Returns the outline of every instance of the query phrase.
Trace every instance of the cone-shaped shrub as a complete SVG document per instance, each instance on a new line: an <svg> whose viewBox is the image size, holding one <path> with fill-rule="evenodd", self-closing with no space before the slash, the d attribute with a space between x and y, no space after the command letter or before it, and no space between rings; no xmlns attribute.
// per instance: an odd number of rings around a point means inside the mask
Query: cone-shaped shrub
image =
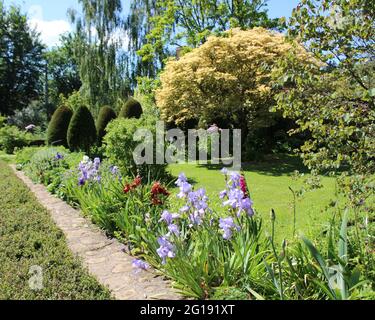
<svg viewBox="0 0 375 320"><path fill-rule="evenodd" d="M47 134L47 143L50 145L62 145L67 147L67 133L70 121L72 117L73 113L71 109L65 106L59 106L54 113L49 124Z"/></svg>
<svg viewBox="0 0 375 320"><path fill-rule="evenodd" d="M143 112L141 104L136 100L133 98L129 98L121 110L119 117L130 118L135 118L139 119L141 116Z"/></svg>
<svg viewBox="0 0 375 320"><path fill-rule="evenodd" d="M96 129L94 120L90 111L86 106L80 106L75 112L70 122L67 135L67 139L68 145L71 151L83 151L88 152L90 148L96 141Z"/></svg>
<svg viewBox="0 0 375 320"><path fill-rule="evenodd" d="M106 133L105 130L107 126L110 121L116 118L116 114L114 110L108 106L104 106L100 111L98 117L96 126L97 132L97 137L99 145L101 144L103 138Z"/></svg>

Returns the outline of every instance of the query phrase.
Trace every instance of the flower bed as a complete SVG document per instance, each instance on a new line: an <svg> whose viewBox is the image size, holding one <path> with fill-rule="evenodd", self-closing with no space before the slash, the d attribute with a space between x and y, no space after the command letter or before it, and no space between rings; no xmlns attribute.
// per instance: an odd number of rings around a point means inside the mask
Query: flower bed
<svg viewBox="0 0 375 320"><path fill-rule="evenodd" d="M325 241L318 241L319 248L306 238L287 240L280 246L274 243L274 231L275 215L272 211L272 235L264 235L261 218L257 214L245 180L241 173L221 171L227 187L218 196L223 205L216 211L210 207L211 202L204 189L195 189L182 172L175 183L180 190L175 196L159 181L154 181L149 177L123 177L116 166L98 158L91 159L81 154L74 154L60 148L37 151L24 162L22 168L30 175L48 186L50 190L81 210L110 235L116 237L127 244L135 259L133 264L135 268L147 269L151 265L163 272L184 295L200 299L316 299L373 298L374 272L374 257L368 245L371 232L370 225L363 229L347 228L346 213L339 225L333 220ZM35 162L44 165L38 167Z"/></svg>

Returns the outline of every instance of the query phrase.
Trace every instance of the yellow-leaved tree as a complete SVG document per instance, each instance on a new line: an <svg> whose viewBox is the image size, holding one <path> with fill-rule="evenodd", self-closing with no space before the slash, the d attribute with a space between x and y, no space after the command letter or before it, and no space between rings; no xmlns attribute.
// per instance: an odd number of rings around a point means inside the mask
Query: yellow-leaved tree
<svg viewBox="0 0 375 320"><path fill-rule="evenodd" d="M280 115L269 111L276 104L273 96L283 88L272 85L272 73L282 59L288 55L293 54L302 63L311 63L312 59L302 46L287 41L284 35L261 28L256 28L249 30L231 29L222 37L211 36L203 45L187 53L180 58L170 60L161 74L161 86L156 93L156 100L163 119L185 128L194 125L205 127L214 123L223 128L238 128L243 130L244 143L252 142L269 146L269 141L281 129L285 131L287 126Z"/></svg>

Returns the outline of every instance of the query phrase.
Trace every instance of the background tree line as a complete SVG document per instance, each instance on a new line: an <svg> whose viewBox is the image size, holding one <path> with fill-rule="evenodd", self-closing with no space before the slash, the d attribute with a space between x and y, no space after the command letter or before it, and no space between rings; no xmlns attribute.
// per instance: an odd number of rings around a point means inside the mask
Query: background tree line
<svg viewBox="0 0 375 320"><path fill-rule="evenodd" d="M54 109L47 102L55 106L60 103L63 97L67 98L76 91L80 91L96 115L101 105L117 105L120 100L126 99L134 90L140 77L155 78L164 66L167 58L176 55L176 51L189 50L205 42L209 34L219 34L231 27L250 28L256 26L275 28L282 27L278 19L269 19L267 15L267 0L212 0L208 1L188 0L131 0L130 10L126 15L121 0L78 0L81 7L80 12L69 10L67 14L75 27L73 32L61 36L61 41L58 47L48 48L42 43L37 32L28 25L28 17L16 6L5 7L3 1L0 1L1 16L0 23L0 113L4 115L12 115L18 110L24 109L34 100L40 100L39 109Z"/></svg>

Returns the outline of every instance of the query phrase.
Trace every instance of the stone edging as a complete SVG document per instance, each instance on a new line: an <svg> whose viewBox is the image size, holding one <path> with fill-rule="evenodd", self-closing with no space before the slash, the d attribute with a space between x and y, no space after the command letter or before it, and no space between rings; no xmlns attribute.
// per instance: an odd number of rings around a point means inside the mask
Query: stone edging
<svg viewBox="0 0 375 320"><path fill-rule="evenodd" d="M50 213L52 218L56 224L64 233L69 247L72 252L80 257L85 267L87 267L90 273L97 278L100 283L109 288L116 299L123 300L144 300L148 299L169 300L177 300L183 298L172 289L169 282L164 280L153 271L135 271L132 266L133 258L125 252L125 246L115 239L109 239L99 228L83 217L79 210L74 209L66 203L50 194L43 185L35 185L23 172L16 170L15 166L11 164L11 167L19 179L23 181L34 194L37 199Z"/></svg>

